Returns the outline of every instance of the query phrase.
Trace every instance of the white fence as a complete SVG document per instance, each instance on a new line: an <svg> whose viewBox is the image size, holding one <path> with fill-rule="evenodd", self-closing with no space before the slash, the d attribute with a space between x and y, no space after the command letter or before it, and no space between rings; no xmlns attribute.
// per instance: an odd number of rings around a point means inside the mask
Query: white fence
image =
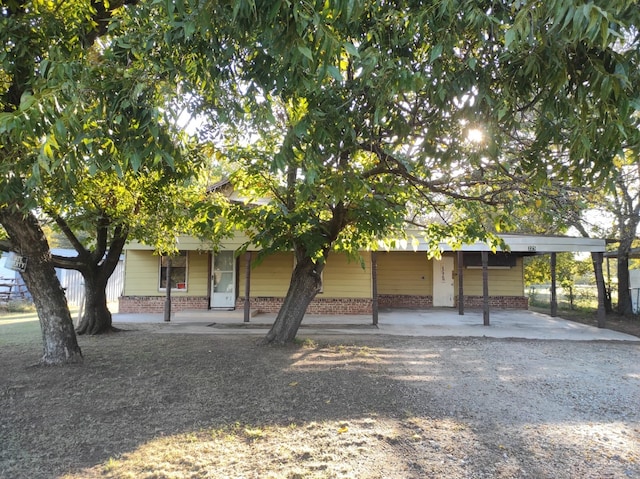
<svg viewBox="0 0 640 479"><path fill-rule="evenodd" d="M635 314L640 314L640 269L629 270L630 284L630 289L632 300L632 309Z"/></svg>
<svg viewBox="0 0 640 479"><path fill-rule="evenodd" d="M80 272L73 270L56 269L56 270L62 286L65 290L68 304L72 306L80 306L84 300L84 281ZM124 262L120 260L107 284L106 290L107 298L107 302L115 302L122 295L124 280Z"/></svg>
<svg viewBox="0 0 640 479"><path fill-rule="evenodd" d="M0 302L6 302L15 300L32 299L19 273L5 267L6 259L7 254L2 254L0 261ZM56 273L65 292L68 304L72 306L80 306L84 300L84 281L80 272L73 270L60 269L56 268ZM123 292L124 280L124 263L122 255L119 262L109 280L106 288L107 302L116 302ZM75 256L75 250L56 249L52 249L52 253L64 256Z"/></svg>

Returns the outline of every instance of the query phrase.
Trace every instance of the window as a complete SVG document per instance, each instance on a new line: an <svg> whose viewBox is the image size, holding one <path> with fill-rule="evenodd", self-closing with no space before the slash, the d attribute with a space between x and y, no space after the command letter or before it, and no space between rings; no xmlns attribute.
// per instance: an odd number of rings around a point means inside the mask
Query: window
<svg viewBox="0 0 640 479"><path fill-rule="evenodd" d="M517 256L504 252L496 252L495 254L489 253L488 256L488 267L494 269L506 269L516 267ZM466 268L473 269L481 268L482 266L481 252L464 252L463 263Z"/></svg>
<svg viewBox="0 0 640 479"><path fill-rule="evenodd" d="M177 255L171 256L171 273L170 284L172 290L187 290L187 251L180 251ZM160 259L160 279L159 290L166 290L167 280L167 268L169 257L163 255Z"/></svg>

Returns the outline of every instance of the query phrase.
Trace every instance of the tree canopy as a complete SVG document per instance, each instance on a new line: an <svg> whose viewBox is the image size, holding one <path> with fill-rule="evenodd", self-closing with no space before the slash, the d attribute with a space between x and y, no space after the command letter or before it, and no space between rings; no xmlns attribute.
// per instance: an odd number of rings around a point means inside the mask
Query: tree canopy
<svg viewBox="0 0 640 479"><path fill-rule="evenodd" d="M0 3L0 38L2 42L0 80L0 184L0 221L9 235L3 246L28 258L23 276L36 304L43 331L45 364L79 360L80 355L63 292L53 270L54 262L34 211L43 211L54 219L78 251L76 259L57 259L54 265L78 268L88 280L109 275L129 234L143 236L161 248L175 247L170 240L185 214L177 205L177 185L189 180L202 164L202 155L191 155L185 144L186 135L177 128L167 98L176 88L167 74L139 54L138 46L146 41L138 35L143 32L128 13L137 1L91 2L82 0L58 3L35 1L9 1ZM74 230L94 231L93 244L80 242Z"/></svg>
<svg viewBox="0 0 640 479"><path fill-rule="evenodd" d="M407 217L438 214L447 219L426 228L433 245L443 239L456 243L488 237L486 214L478 215L479 204L496 206L490 214L495 229L508 222L510 205L518 191L542 191L551 181L580 184L604 181L614 165L614 156L638 138L638 9L634 2L516 2L357 2L338 1L297 4L282 2L238 2L234 15L239 25L255 25L229 63L238 87L215 92L233 106L234 126L227 123L220 129L227 134L226 154L237 164L232 181L252 205L237 207L236 218L263 252L294 250L297 262L289 292L268 341L291 341L308 303L320 288L320 273L331 250L344 251L353 255L392 232L401 230ZM211 94L205 85L193 93L207 99ZM250 202L259 198L271 198L267 204ZM194 25L194 38L202 32ZM194 78L191 85L204 85Z"/></svg>

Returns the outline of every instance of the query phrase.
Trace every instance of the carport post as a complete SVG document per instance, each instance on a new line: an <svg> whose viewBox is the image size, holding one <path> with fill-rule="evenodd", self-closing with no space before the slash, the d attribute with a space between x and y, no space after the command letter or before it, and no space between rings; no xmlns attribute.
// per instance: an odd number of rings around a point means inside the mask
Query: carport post
<svg viewBox="0 0 640 479"><path fill-rule="evenodd" d="M171 314L171 277L172 261L172 257L168 255L167 259L166 270L166 291L164 307L164 322L170 322Z"/></svg>
<svg viewBox="0 0 640 479"><path fill-rule="evenodd" d="M490 326L489 296L488 279L488 251L481 251L482 267L483 294L483 326Z"/></svg>
<svg viewBox="0 0 640 479"><path fill-rule="evenodd" d="M550 256L551 287L551 295L550 307L551 309L550 314L553 318L557 316L557 293L556 276L557 254L553 251Z"/></svg>
<svg viewBox="0 0 640 479"><path fill-rule="evenodd" d="M250 321L250 286L251 264L251 252L245 252L245 259L246 263L245 268L245 287L244 310L244 322L247 323Z"/></svg>
<svg viewBox="0 0 640 479"><path fill-rule="evenodd" d="M373 325L377 326L378 322L378 301L377 278L377 255L375 251L371 251L371 264L372 286L372 317Z"/></svg>
<svg viewBox="0 0 640 479"><path fill-rule="evenodd" d="M464 315L464 302L463 279L463 254L462 250L457 252L458 272L458 311L459 315Z"/></svg>

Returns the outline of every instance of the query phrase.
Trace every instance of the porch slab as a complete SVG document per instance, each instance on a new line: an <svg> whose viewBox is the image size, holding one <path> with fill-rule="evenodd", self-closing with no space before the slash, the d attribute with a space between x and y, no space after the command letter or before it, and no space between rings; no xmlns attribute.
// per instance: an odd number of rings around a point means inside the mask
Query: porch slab
<svg viewBox="0 0 640 479"><path fill-rule="evenodd" d="M496 310L491 312L490 326L484 326L482 311L471 310L460 316L456 310L435 308L427 310L380 310L378 325L374 327L371 315L306 315L298 335L305 338L314 335L359 335L376 334L421 337L482 337L551 340L565 340L588 341L604 340L640 342L640 338L607 329L602 329L530 311L520 310ZM277 315L252 313L250 323L244 323L244 311L211 311L183 311L172 315L170 323L165 323L163 314L113 314L113 323L164 323L167 327L158 329L158 333L221 334L244 334L265 335Z"/></svg>

